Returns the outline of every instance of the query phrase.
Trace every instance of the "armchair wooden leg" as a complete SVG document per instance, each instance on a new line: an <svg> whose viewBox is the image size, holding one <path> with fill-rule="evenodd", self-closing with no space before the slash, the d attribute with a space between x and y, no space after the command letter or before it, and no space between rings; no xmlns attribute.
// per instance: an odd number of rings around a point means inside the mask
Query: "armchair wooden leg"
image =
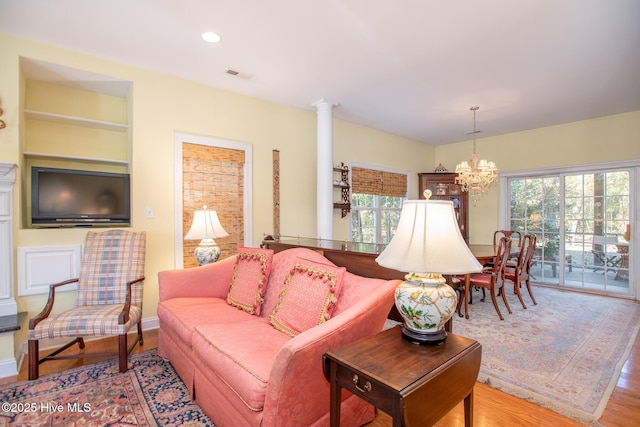
<svg viewBox="0 0 640 427"><path fill-rule="evenodd" d="M128 367L128 355L127 336L126 332L119 336L119 372L122 373L127 371Z"/></svg>
<svg viewBox="0 0 640 427"><path fill-rule="evenodd" d="M137 326L138 332L138 340L140 345L142 346L143 344L143 333L142 329L141 322L138 322Z"/></svg>
<svg viewBox="0 0 640 427"><path fill-rule="evenodd" d="M28 340L28 380L36 380L39 376L39 361L38 363L39 355L39 340Z"/></svg>

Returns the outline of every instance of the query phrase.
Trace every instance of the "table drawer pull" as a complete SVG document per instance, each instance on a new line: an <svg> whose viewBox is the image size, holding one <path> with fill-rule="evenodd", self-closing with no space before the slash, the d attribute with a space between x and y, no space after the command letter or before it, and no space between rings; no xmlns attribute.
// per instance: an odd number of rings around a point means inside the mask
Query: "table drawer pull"
<svg viewBox="0 0 640 427"><path fill-rule="evenodd" d="M354 374L352 380L357 390L361 391L362 392L370 392L372 388L371 383L367 380L363 387L359 386L359 376Z"/></svg>

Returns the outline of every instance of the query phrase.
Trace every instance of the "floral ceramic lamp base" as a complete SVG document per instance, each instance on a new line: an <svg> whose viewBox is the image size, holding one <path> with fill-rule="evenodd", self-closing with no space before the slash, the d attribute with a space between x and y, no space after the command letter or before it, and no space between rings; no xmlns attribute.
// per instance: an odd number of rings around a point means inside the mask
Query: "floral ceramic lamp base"
<svg viewBox="0 0 640 427"><path fill-rule="evenodd" d="M220 248L218 247L213 239L203 239L195 250L194 254L200 266L201 266L216 262L220 256Z"/></svg>
<svg viewBox="0 0 640 427"><path fill-rule="evenodd" d="M404 338L415 344L426 344L435 345L446 340L447 334L444 328L445 323L453 316L457 303L457 298L455 290L446 284L446 280L439 274L430 274L420 275L411 272L405 277L406 281L400 284L396 290L395 297L395 303L397 308L404 320L402 334Z"/></svg>

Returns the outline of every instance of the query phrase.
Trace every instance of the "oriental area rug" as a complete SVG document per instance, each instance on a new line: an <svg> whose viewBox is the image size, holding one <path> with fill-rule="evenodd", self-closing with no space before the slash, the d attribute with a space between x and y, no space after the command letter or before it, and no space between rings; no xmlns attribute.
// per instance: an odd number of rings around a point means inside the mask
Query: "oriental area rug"
<svg viewBox="0 0 640 427"><path fill-rule="evenodd" d="M140 426L173 426L202 427L214 425L190 397L187 389L170 364L158 356L155 349L129 356L130 368L126 373L119 373L117 359L92 364L54 374L44 375L33 381L25 381L0 386L0 401L2 405L0 412L0 426L56 426L65 427Z"/></svg>
<svg viewBox="0 0 640 427"><path fill-rule="evenodd" d="M629 355L640 326L640 304L632 301L541 287L532 287L538 305L533 305L525 289L522 296L528 309L524 310L508 284L507 295L513 314L508 314L502 299L498 296L498 304L505 320L500 321L489 297L481 303L481 291L474 291L468 320L455 315L453 333L475 339L482 344L482 362L478 381L510 394L527 400L584 423L596 425L616 384L623 366Z"/></svg>

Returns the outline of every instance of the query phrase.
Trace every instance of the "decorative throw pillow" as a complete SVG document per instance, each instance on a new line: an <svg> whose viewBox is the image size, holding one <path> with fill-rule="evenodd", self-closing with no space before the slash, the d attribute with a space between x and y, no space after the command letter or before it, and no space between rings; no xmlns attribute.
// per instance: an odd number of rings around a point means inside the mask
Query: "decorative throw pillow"
<svg viewBox="0 0 640 427"><path fill-rule="evenodd" d="M285 284L275 308L270 317L271 324L277 329L289 335L294 336L329 319L337 302L346 268L323 264L309 260L298 258L294 266L285 278Z"/></svg>
<svg viewBox="0 0 640 427"><path fill-rule="evenodd" d="M227 298L228 303L245 311L251 314L259 315L271 267L273 255L273 250L269 249L243 247L239 247L230 288Z"/></svg>

